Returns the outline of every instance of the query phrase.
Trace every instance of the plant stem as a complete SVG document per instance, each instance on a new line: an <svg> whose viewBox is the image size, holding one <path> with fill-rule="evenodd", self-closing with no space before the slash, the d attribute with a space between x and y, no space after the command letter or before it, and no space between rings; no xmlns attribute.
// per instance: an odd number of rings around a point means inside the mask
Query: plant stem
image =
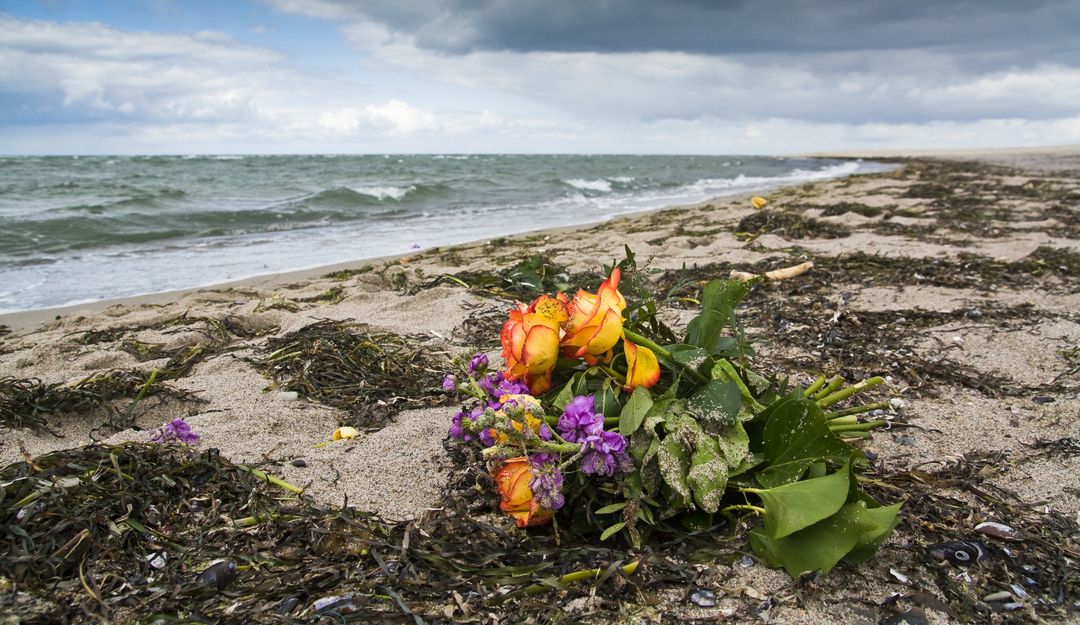
<svg viewBox="0 0 1080 625"><path fill-rule="evenodd" d="M746 504L740 504L738 505L731 505L720 510L721 514L740 510L744 510L752 512L759 515L763 515L767 512L764 508L757 506Z"/></svg>
<svg viewBox="0 0 1080 625"><path fill-rule="evenodd" d="M844 384L844 377L838 376L831 380L828 384L819 390L812 398L817 401L833 392L838 388Z"/></svg>
<svg viewBox="0 0 1080 625"><path fill-rule="evenodd" d="M852 424L844 424L833 426L829 425L830 429L833 433L866 431L887 425L887 421L883 420L876 420L867 422Z"/></svg>
<svg viewBox="0 0 1080 625"><path fill-rule="evenodd" d="M852 415L855 415L879 409L884 409L888 407L888 402L876 402L874 403L861 405L841 410L829 412L825 415L827 419L835 419L841 417Z"/></svg>
<svg viewBox="0 0 1080 625"><path fill-rule="evenodd" d="M297 494L303 493L303 489L272 475L266 473L260 470L248 467L244 465L236 464L235 467L252 475L258 478Z"/></svg>
<svg viewBox="0 0 1080 625"><path fill-rule="evenodd" d="M884 379L878 376L875 376L846 388L830 394L816 400L816 402L820 407L824 408L843 400L853 395L857 394L884 383Z"/></svg>
<svg viewBox="0 0 1080 625"><path fill-rule="evenodd" d="M604 569L596 568L577 571L562 576L556 581L560 584L568 584L586 580L599 578L603 573ZM552 586L544 584L534 584L525 588L523 592L526 595L534 595L543 593L552 590ZM641 561L636 560L619 568L619 571L627 575L633 574Z"/></svg>
<svg viewBox="0 0 1080 625"><path fill-rule="evenodd" d="M805 390L803 396L806 397L810 397L819 391L826 381L826 376L820 374L817 379Z"/></svg>

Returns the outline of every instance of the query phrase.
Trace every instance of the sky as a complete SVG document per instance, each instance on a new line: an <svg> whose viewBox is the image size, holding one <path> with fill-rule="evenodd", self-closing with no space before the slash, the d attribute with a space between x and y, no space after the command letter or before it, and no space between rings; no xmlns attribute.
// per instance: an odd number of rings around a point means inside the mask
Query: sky
<svg viewBox="0 0 1080 625"><path fill-rule="evenodd" d="M789 154L815 151L1001 147L1080 144L1080 0L1050 0L423 0L0 0L0 154L397 153L638 153Z"/></svg>

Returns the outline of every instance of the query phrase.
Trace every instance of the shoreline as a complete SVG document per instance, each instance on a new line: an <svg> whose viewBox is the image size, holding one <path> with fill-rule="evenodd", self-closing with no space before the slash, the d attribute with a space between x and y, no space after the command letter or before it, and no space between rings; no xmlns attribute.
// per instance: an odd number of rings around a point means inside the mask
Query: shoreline
<svg viewBox="0 0 1080 625"><path fill-rule="evenodd" d="M25 332L50 321L57 321L70 316L100 313L114 306L140 306L169 304L197 292L241 288L254 288L273 289L287 284L317 279L328 273L350 269L369 264L390 262L437 250L444 250L478 245L494 239L488 238L425 248L403 253L362 258L299 269L262 274L231 280L179 289L165 290L50 307L0 313L0 325ZM562 233L591 228L625 218L631 219L667 211L685 211L720 202L731 202L782 189L796 187L807 183L797 182L790 184L781 184L757 191L714 196L696 203L665 206L627 212L604 219L570 225L528 230L500 236L495 238L516 239L546 234ZM880 173L854 173L824 180L837 180ZM838 157L837 160L861 160L865 157ZM886 164L900 166L885 159L876 159Z"/></svg>

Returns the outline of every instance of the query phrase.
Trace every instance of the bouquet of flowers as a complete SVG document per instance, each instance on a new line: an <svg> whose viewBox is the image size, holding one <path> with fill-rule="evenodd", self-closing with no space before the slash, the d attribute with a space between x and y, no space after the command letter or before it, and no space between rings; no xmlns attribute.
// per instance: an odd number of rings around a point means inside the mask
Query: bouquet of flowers
<svg viewBox="0 0 1080 625"><path fill-rule="evenodd" d="M861 451L850 443L885 421L860 422L858 417L882 404L863 404L836 411L833 406L883 382L877 377L849 385L842 379L821 376L804 388L765 378L750 369L751 347L735 318L735 308L755 281L717 280L704 286L699 311L680 338L657 319L654 299L630 307L619 289L623 269L634 267L630 253L593 292L545 295L511 310L500 334L504 367L496 371L483 353L458 363L458 370L444 378L444 389L463 395L463 407L453 418L449 435L465 443L479 445L497 486L501 510L515 518L518 527L539 526L560 519L581 533L598 532L602 541L620 533L637 548L654 533L709 528L730 517L757 515L763 522L749 533L752 547L759 556L795 576L807 571L828 571L840 561L859 562L871 558L898 521L899 504L884 507L860 490L857 471L867 463Z"/></svg>

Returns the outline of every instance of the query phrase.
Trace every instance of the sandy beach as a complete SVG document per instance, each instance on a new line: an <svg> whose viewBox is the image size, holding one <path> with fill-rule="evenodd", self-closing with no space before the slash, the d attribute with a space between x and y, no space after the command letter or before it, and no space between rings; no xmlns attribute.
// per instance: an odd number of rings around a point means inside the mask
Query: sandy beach
<svg viewBox="0 0 1080 625"><path fill-rule="evenodd" d="M182 415L201 437L196 447L281 477L329 509L347 504L390 520L416 520L437 507L460 470L444 445L453 407L437 391L440 367L452 357L483 350L496 357L499 325L513 301L497 278L529 256L540 256L567 279L599 280L603 264L622 258L624 244L634 250L645 279L659 290L682 281L697 285L735 270L758 272L813 260L814 270L788 281L763 284L748 295L742 315L765 370L776 375L831 373L888 376L889 386L876 397L899 399L894 429L876 432L864 447L875 460L875 494L892 501L907 499L901 523L875 560L858 567L841 566L824 578L796 580L749 557L744 538L722 542L729 555L695 563L696 578L599 595L570 589L545 596L563 618L588 622L877 623L914 607L931 622L1076 622L1080 609L1078 570L1080 509L1080 399L1080 147L1049 150L833 155L883 158L898 165L891 173L854 176L776 190L760 211L744 196L629 216L583 228L555 230L219 286L73 307L0 316L0 377L70 385L113 371L176 369L164 383L177 392L89 403L83 410L42 414L44 428L4 422L0 428L0 466L87 444L142 441L166 420ZM373 336L398 335L424 376L414 396L383 397L369 407L334 407L305 393L285 394L288 375L272 368L274 350L315 324L356 323ZM942 566L926 556L927 544L965 538L988 544L985 563L971 569ZM1008 583L1025 566L1051 566L1035 560L1049 549L1066 572L1053 605L1038 602L1054 593L1038 586L1045 578L1030 571L1034 584L1019 592ZM985 520L1012 526L1027 539L1013 542L977 535L973 528ZM338 425L360 423L360 437L326 444ZM718 601L706 607L686 599L693 588L712 588ZM680 328L690 311L675 304L664 313ZM1001 591L1012 593L1016 608L983 598ZM507 613L490 622L517 622Z"/></svg>

